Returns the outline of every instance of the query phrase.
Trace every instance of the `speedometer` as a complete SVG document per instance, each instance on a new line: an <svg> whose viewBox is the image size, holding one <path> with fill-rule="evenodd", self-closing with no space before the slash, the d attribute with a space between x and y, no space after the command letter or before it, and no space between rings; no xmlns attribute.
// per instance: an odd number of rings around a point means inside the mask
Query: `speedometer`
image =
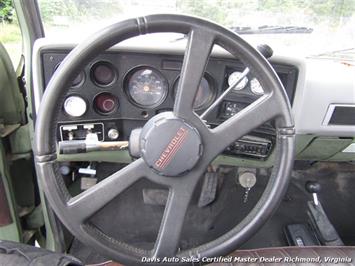
<svg viewBox="0 0 355 266"><path fill-rule="evenodd" d="M141 107L146 108L150 108L155 107L161 104L165 99L167 95L168 91L168 83L165 77L157 70L153 68L149 67L141 67L133 70L127 75L126 80L126 91L129 97L134 104Z"/></svg>
<svg viewBox="0 0 355 266"><path fill-rule="evenodd" d="M198 89L195 98L193 106L194 109L197 110L203 109L209 106L213 101L215 97L215 93L212 85L211 84L211 80L206 74L206 76L202 78ZM174 86L174 93L176 96L179 79L177 79Z"/></svg>

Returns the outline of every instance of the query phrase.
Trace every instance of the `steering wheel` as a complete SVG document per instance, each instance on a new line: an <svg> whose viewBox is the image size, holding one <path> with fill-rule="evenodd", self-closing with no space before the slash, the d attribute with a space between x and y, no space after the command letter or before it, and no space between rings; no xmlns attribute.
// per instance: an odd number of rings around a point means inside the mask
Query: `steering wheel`
<svg viewBox="0 0 355 266"><path fill-rule="evenodd" d="M60 219L75 237L104 255L117 261L130 265L140 264L143 256L156 263L161 257L192 258L197 260L202 257L226 255L251 237L265 222L277 207L287 188L294 157L295 130L289 102L284 89L274 70L261 54L236 34L221 26L199 18L181 15L161 14L130 19L108 26L79 45L69 53L51 79L44 93L36 123L35 142L36 169L46 196L51 206ZM126 39L140 35L159 32L174 32L186 34L188 39L173 111L158 114L147 122L138 137L130 139L139 148L141 157L84 192L74 197L69 195L58 169L56 138L57 117L61 110L67 88L83 66L90 62L101 52ZM273 170L263 194L251 212L237 225L225 234L212 241L187 250L179 251L179 241L185 215L192 195L198 182L213 159L232 143L253 129L271 119L275 119L276 135L276 155ZM238 58L255 74L265 91L264 95L238 113L215 128L210 129L193 110L194 99L214 44L219 45ZM89 218L118 195L142 178L146 178L151 181L169 188L169 194L157 238L153 250L143 250L122 242L107 235L88 222Z"/></svg>

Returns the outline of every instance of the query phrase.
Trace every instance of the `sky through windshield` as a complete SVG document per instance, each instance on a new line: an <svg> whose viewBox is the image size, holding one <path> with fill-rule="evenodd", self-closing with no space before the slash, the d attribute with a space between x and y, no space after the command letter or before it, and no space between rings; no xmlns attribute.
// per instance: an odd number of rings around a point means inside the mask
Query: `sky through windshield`
<svg viewBox="0 0 355 266"><path fill-rule="evenodd" d="M253 44L268 43L275 49L284 51L291 50L308 55L338 50L353 48L355 41L355 0L251 0L247 1L235 0L110 0L39 0L40 9L47 36L57 37L64 39L70 38L81 39L98 30L102 27L123 19L155 13L180 13L198 16L211 20L229 28L240 28L247 27L252 29L253 35L242 36ZM260 34L255 30L261 26L305 27L312 30L308 32L302 32L296 33L288 31L269 34Z"/></svg>

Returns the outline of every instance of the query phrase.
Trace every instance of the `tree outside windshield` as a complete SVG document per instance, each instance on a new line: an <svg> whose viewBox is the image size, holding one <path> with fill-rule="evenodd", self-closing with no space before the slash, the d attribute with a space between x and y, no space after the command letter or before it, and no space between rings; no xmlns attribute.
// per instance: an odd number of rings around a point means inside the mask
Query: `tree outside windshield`
<svg viewBox="0 0 355 266"><path fill-rule="evenodd" d="M289 35L293 32L281 31L276 34L258 34L254 32L254 36L242 36L253 43L267 42L277 49L295 49L310 54L352 48L355 42L355 0L240 0L103 0L39 0L40 9L47 36L84 37L104 26L122 19L155 13L183 13L206 18L230 28L248 27L256 30L261 26L293 26L311 28L312 32Z"/></svg>
<svg viewBox="0 0 355 266"><path fill-rule="evenodd" d="M20 59L22 52L22 42L21 31L19 26L17 17L14 8L12 0L0 0L0 41L7 51L10 57L15 69L20 61Z"/></svg>

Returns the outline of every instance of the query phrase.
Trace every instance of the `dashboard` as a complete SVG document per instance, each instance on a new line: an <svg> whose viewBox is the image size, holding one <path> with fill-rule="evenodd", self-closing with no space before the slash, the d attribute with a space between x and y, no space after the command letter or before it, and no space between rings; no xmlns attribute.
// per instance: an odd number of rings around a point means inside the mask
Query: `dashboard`
<svg viewBox="0 0 355 266"><path fill-rule="evenodd" d="M182 65L183 56L146 53L118 52L106 52L98 56L83 69L73 81L67 93L59 116L58 129L58 141L71 140L85 140L88 131L97 134L99 141L128 140L131 131L138 127L142 127L146 121L158 113L166 111L172 111ZM212 57L210 59L196 95L194 106L195 112L199 114L208 108L214 101L221 94L237 80L245 67L240 61ZM213 109L205 119L210 126L214 127L226 120L263 95L263 88L255 77L248 75L224 99L217 107ZM231 146L224 152L228 154L263 159L267 157L272 150L275 134L272 123L267 123ZM292 102L296 86L298 72L296 67L286 64L272 64L285 88L291 103ZM43 67L43 86L46 87L51 77L69 51L49 51L42 53Z"/></svg>
<svg viewBox="0 0 355 266"><path fill-rule="evenodd" d="M182 64L184 46L168 47L164 44L151 46L117 45L102 53L82 69L81 73L74 79L72 85L68 90L58 117L57 133L58 141L77 139L82 140L86 138L88 132L96 134L99 141L128 140L132 130L141 127L152 117L158 113L172 110ZM353 87L353 69L333 62L323 62L301 59L289 56L272 56L270 62L285 88L295 119L297 139L303 138L299 143L297 149L298 154L320 138L322 144L329 144L328 139L324 143L322 138L329 137L332 144L340 146L333 153L345 151L348 145L352 145L355 128L352 115L343 115L341 123L331 123L337 113L347 111L353 112L355 105L355 93ZM222 49L214 49L207 65L205 74L195 99L195 112L200 115L209 107L218 96L222 94L244 69L244 65ZM36 41L34 52L34 110L38 111L41 97L51 77L67 54L74 48L75 44L53 42L47 39ZM215 127L254 101L263 94L263 89L252 73L225 97L223 101L204 118L210 127ZM250 132L225 150L225 155L262 161L267 160L272 153L275 140L275 129L271 121ZM352 158L352 152L345 157ZM311 157L318 156L314 151ZM331 121L325 124L324 120Z"/></svg>

